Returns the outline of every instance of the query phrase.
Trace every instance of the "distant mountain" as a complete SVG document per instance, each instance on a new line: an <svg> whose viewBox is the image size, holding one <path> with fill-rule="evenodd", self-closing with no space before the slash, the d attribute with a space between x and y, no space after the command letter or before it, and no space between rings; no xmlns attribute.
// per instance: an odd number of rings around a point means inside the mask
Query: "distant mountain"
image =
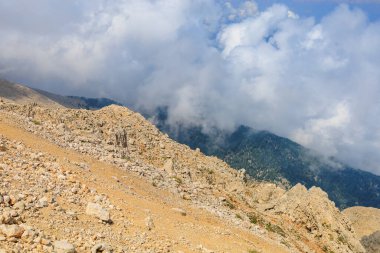
<svg viewBox="0 0 380 253"><path fill-rule="evenodd" d="M0 80L0 97L14 102L22 104L33 103L37 103L47 105L51 107L62 107L61 105L48 97L35 90L23 85L10 82L6 80Z"/></svg>
<svg viewBox="0 0 380 253"><path fill-rule="evenodd" d="M340 209L360 205L380 208L380 177L365 171L352 168L332 158L326 158L290 140L266 131L257 131L245 126L241 126L231 133L215 129L209 134L204 133L201 127L195 126L190 127L182 125L171 126L166 123L166 111L161 109L153 119L158 128L180 143L187 144L193 149L198 148L206 154L216 156L222 159L232 167L238 169L244 168L250 176L258 180L275 182L288 188L299 183L303 184L307 187L316 186L323 188Z"/></svg>
<svg viewBox="0 0 380 253"><path fill-rule="evenodd" d="M75 96L64 96L52 93L42 90L28 87L24 85L14 83L4 80L0 80L0 97L19 103L23 104L32 103L36 103L56 107L63 107L75 109L84 109L93 110L100 109L106 106L114 104L117 105L122 105L122 104L111 99L105 98L90 98Z"/></svg>
<svg viewBox="0 0 380 253"><path fill-rule="evenodd" d="M65 107L75 109L87 109L91 110L100 109L109 105L115 104L116 105L122 105L122 104L111 99L105 98L91 98L75 96L65 96L59 95L42 90L38 89L34 89L34 90Z"/></svg>

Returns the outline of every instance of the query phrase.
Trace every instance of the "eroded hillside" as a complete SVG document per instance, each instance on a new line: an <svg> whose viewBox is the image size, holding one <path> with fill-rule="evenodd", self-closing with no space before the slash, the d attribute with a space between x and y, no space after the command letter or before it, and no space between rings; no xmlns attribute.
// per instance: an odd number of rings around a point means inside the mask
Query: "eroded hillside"
<svg viewBox="0 0 380 253"><path fill-rule="evenodd" d="M140 115L120 106L110 106L98 111L63 109L51 109L34 105L19 105L1 101L0 105L1 163L2 181L0 192L2 197L1 206L2 219L1 232L2 247L7 250L18 248L20 252L41 251L50 252L60 247L73 247L78 252L105 252L112 250L119 252L364 252L349 221L319 188L308 189L298 185L287 191L270 184L258 183L250 180L243 171L236 171L215 157L207 157L198 151L176 143L160 132Z"/></svg>

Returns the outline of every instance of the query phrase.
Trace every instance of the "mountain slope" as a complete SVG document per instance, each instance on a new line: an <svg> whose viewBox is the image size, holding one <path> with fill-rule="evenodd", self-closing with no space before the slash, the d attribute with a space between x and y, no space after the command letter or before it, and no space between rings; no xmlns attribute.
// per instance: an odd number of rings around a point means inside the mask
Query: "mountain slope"
<svg viewBox="0 0 380 253"><path fill-rule="evenodd" d="M65 96L59 95L42 90L38 89L34 89L34 90L61 105L67 108L78 109L89 109L91 110L96 109L100 109L106 106L113 105L111 104L121 105L121 104L113 100L106 98L90 98L74 96Z"/></svg>
<svg viewBox="0 0 380 253"><path fill-rule="evenodd" d="M215 157L209 157L173 141L138 114L123 107L113 105L97 111L47 108L35 104L21 105L0 101L0 150L2 183L0 187L2 215L0 227L1 247L29 252L51 251L63 246L70 246L80 252L109 247L118 252L262 252L364 252L349 221L334 205L323 191L314 187L308 190L303 186L297 185L287 192L271 184L250 181L242 171L236 171Z"/></svg>
<svg viewBox="0 0 380 253"><path fill-rule="evenodd" d="M380 231L380 209L365 207L358 206L349 208L343 210L343 212L351 221L357 233L357 234L361 239L363 236L367 236L374 233L378 231Z"/></svg>
<svg viewBox="0 0 380 253"><path fill-rule="evenodd" d="M266 131L256 131L248 127L242 126L231 133L214 129L208 134L204 133L200 127L190 127L179 125L174 127L166 124L166 112L162 109L152 121L163 131L179 142L189 145L193 149L198 148L206 154L216 156L228 163L232 167L238 169L244 168L250 176L258 180L274 182L288 188L300 183L308 187L317 186L322 188L336 204L341 209L355 205L370 206L380 208L380 177L367 172L352 168L331 158L325 158L288 139L278 136Z"/></svg>
<svg viewBox="0 0 380 253"><path fill-rule="evenodd" d="M74 96L64 96L48 92L43 90L32 88L19 84L14 83L4 80L0 80L0 97L19 103L25 104L32 103L39 103L37 104L53 107L63 107L75 109L100 109L104 107L112 104L121 105L121 104L111 99L105 98L90 98Z"/></svg>
<svg viewBox="0 0 380 253"><path fill-rule="evenodd" d="M239 169L244 168L250 176L258 180L274 182L288 188L300 183L308 187L318 186L325 190L340 209L356 205L380 207L380 177L367 172L355 169L333 160L322 157L294 142L265 131L255 131L247 127L242 126L232 133L225 132L214 128L212 134L205 134L200 127L188 127L180 125L174 127L166 124L166 110L159 110L153 121L160 130L169 134L172 138L193 148L200 148L205 154L216 156L227 162L231 167ZM68 108L99 109L111 104L121 105L118 102L103 98L98 99L70 96L63 96L36 89L31 89L27 87L10 83L3 80L0 84L0 97L4 97L15 101L27 103L38 101L38 103L56 107L64 106Z"/></svg>
<svg viewBox="0 0 380 253"><path fill-rule="evenodd" d="M353 207L343 210L343 213L349 218L352 223L358 237L368 253L376 253L380 252L380 209L364 207L356 206L358 207Z"/></svg>
<svg viewBox="0 0 380 253"><path fill-rule="evenodd" d="M37 103L42 104L53 107L62 107L60 104L38 92L30 88L23 85L12 83L5 80L0 80L0 97L19 103L25 104L30 103Z"/></svg>

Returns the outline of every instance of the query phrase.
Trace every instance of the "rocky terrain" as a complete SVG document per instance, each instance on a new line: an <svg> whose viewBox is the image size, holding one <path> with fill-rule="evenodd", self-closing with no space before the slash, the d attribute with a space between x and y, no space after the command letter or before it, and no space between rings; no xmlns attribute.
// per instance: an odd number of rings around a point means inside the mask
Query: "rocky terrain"
<svg viewBox="0 0 380 253"><path fill-rule="evenodd" d="M351 223L335 206L323 191L314 187L309 190L298 184L287 192L272 184L252 181L243 170L237 171L215 157L207 157L198 151L173 141L138 114L123 107L113 105L97 111L80 110L43 107L35 104L20 105L1 100L0 105L0 167L2 180L0 186L1 203L0 252L318 252L364 252Z"/></svg>
<svg viewBox="0 0 380 253"><path fill-rule="evenodd" d="M362 245L366 248L367 253L380 253L380 231L377 231L372 234L367 236L364 236L361 240Z"/></svg>
<svg viewBox="0 0 380 253"><path fill-rule="evenodd" d="M357 206L359 207L354 207L343 210L343 213L350 219L359 239L361 240L362 244L366 248L368 253L380 253L380 209L374 208L363 207Z"/></svg>

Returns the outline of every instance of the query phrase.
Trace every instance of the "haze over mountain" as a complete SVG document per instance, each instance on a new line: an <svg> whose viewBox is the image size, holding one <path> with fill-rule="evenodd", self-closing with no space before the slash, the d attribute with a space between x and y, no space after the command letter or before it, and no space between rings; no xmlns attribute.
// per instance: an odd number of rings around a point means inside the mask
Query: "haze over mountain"
<svg viewBox="0 0 380 253"><path fill-rule="evenodd" d="M310 8L310 1L285 1L281 4L274 4L270 1L219 1L214 0L184 1L163 0L81 1L0 1L0 75L4 78L56 93L90 97L107 97L115 99L135 109L153 110L161 106L168 106L170 123L183 122L199 124L205 129L216 127L229 131L242 124L256 129L264 129L285 137L356 167L380 174L380 108L378 99L380 92L380 26L378 14L374 14L378 7L378 1L351 1L341 5L344 1L315 1L315 8Z"/></svg>
<svg viewBox="0 0 380 253"><path fill-rule="evenodd" d="M165 109L160 109L150 120L162 131L168 133L170 137L181 143L187 144L194 149L199 148L204 154L215 156L223 160L236 169L245 169L250 176L257 180L269 181L288 188L300 183L307 187L318 186L328 193L329 197L341 209L353 206L367 206L380 208L380 176L356 169L331 157L325 157L290 140L276 135L267 131L259 131L245 126L241 126L232 132L216 128L208 133L204 133L201 127L197 126L178 125L174 126L166 122L167 116Z"/></svg>

